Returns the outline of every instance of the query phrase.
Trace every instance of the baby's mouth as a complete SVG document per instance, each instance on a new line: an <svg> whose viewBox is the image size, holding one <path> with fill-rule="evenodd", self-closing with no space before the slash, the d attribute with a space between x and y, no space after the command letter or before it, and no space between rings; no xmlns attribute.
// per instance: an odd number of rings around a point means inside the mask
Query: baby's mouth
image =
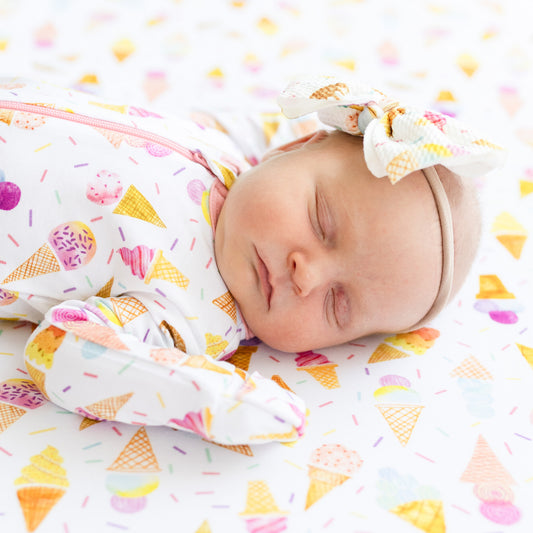
<svg viewBox="0 0 533 533"><path fill-rule="evenodd" d="M269 280L269 272L267 267L256 249L255 249L258 260L257 265L257 269L261 287L261 289L267 303L268 309L270 309L270 304L272 292L272 287Z"/></svg>

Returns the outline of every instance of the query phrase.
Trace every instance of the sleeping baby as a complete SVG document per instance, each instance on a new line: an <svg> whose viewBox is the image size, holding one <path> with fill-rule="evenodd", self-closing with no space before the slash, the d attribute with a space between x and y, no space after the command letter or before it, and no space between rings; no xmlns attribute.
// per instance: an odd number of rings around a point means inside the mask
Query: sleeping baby
<svg viewBox="0 0 533 533"><path fill-rule="evenodd" d="M280 106L289 119L315 112L328 129L316 131L267 152L258 165L236 137L232 125L218 122L214 128L183 118L168 119L136 107L104 103L88 95L22 80L4 80L0 85L0 238L0 318L36 323L24 351L27 373L53 403L94 420L111 420L144 425L163 425L194 432L214 442L229 444L295 440L304 432L305 410L302 400L288 389L256 373L249 374L227 362L244 340L256 336L277 350L300 352L336 345L368 334L412 330L433 319L459 289L473 260L480 234L480 218L471 177L484 174L500 162L502 150L447 116L402 106L361 83L317 76L293 82L280 96Z"/></svg>

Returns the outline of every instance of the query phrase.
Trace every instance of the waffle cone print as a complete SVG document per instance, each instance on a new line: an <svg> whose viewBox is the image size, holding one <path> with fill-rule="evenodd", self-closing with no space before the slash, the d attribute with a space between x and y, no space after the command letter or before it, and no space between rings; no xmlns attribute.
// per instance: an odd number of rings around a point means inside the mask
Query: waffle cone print
<svg viewBox="0 0 533 533"><path fill-rule="evenodd" d="M378 499L379 505L401 519L410 523L417 528L427 533L446 533L446 528L443 503L437 490L429 486L422 485L409 474L403 475L399 473L393 468L384 468L379 471L379 478L377 487L379 492Z"/></svg>
<svg viewBox="0 0 533 533"><path fill-rule="evenodd" d="M443 506L442 501L438 500L423 499L409 502L398 506L390 510L390 512L410 523L419 529L427 533L444 533L446 530L444 519Z"/></svg>
<svg viewBox="0 0 533 533"><path fill-rule="evenodd" d="M502 525L511 525L520 521L522 512L513 504L514 495L511 485L517 484L498 459L483 436L479 435L472 457L461 477L461 481L474 484L474 493L481 502L480 511L484 517L492 522Z"/></svg>
<svg viewBox="0 0 533 533"><path fill-rule="evenodd" d="M380 383L381 387L374 392L374 397L378 403L375 405L387 422L389 426L402 446L406 446L410 439L424 406L420 405L420 399L418 393L411 388L411 384L409 380L401 376L393 375L388 375L380 378Z"/></svg>
<svg viewBox="0 0 533 533"><path fill-rule="evenodd" d="M145 428L143 425L133 436L112 464L106 469L110 471L106 479L106 487L112 493L111 504L114 509L122 513L134 513L143 510L147 503L147 495L156 490L159 485L159 478L156 474L161 471Z"/></svg>
<svg viewBox="0 0 533 533"><path fill-rule="evenodd" d="M35 531L51 510L64 495L69 484L66 476L66 472L62 467L63 459L59 454L57 449L48 445L42 452L31 457L30 464L22 469L21 476L14 481L20 506L24 515L27 530L31 532Z"/></svg>
<svg viewBox="0 0 533 533"><path fill-rule="evenodd" d="M248 346L240 345L235 352L227 361L246 372L248 371L252 355L258 350L257 346Z"/></svg>
<svg viewBox="0 0 533 533"><path fill-rule="evenodd" d="M494 416L495 412L492 403L494 402L493 393L493 385L494 377L481 363L475 356L469 356L462 361L458 366L454 368L450 374L451 377L457 378L457 383L463 395L464 400L466 403L466 410L473 416L477 418L490 418Z"/></svg>
<svg viewBox="0 0 533 533"><path fill-rule="evenodd" d="M169 261L164 257L161 250L157 250L153 260L144 278L144 283L149 284L152 280L156 279L175 284L180 288L187 289L190 280L184 275Z"/></svg>
<svg viewBox="0 0 533 533"><path fill-rule="evenodd" d="M339 388L340 386L336 370L337 364L330 361L325 355L310 351L300 352L296 358L297 370L306 372L325 388L330 390L332 389Z"/></svg>
<svg viewBox="0 0 533 533"><path fill-rule="evenodd" d="M235 323L237 323L237 311L235 302L233 298L229 292L225 292L222 296L216 298L211 302L218 307L223 311L229 316L230 316Z"/></svg>
<svg viewBox="0 0 533 533"><path fill-rule="evenodd" d="M110 397L87 406L83 409L86 411L93 417L100 420L114 420L119 410L127 403L134 393L124 394L120 396Z"/></svg>
<svg viewBox="0 0 533 533"><path fill-rule="evenodd" d="M132 297L123 297L119 298L110 298L115 314L123 325L128 323L147 312L148 312L147 308L136 298Z"/></svg>
<svg viewBox="0 0 533 533"><path fill-rule="evenodd" d="M491 230L496 239L504 246L515 259L520 259L524 245L527 239L528 235L527 229L508 212L504 212L497 216L493 223Z"/></svg>
<svg viewBox="0 0 533 533"><path fill-rule="evenodd" d="M244 519L248 533L281 533L287 530L287 512L280 510L274 498L266 481L262 480L253 481L249 481L246 496L246 506L244 511L238 514Z"/></svg>
<svg viewBox="0 0 533 533"><path fill-rule="evenodd" d="M522 355L528 363L533 370L533 347L529 347L521 344L516 344Z"/></svg>
<svg viewBox="0 0 533 533"><path fill-rule="evenodd" d="M347 449L346 447L340 444L325 444L315 449L312 454L308 466L308 470L309 484L306 499L306 510L335 488L341 485L353 476L363 463L359 455L356 451Z"/></svg>
<svg viewBox="0 0 533 533"><path fill-rule="evenodd" d="M435 341L440 335L439 331L433 328L424 327L422 328L404 333L397 334L386 338L385 341L408 352L411 352L417 355L424 355L428 349L432 348L435 343Z"/></svg>
<svg viewBox="0 0 533 533"><path fill-rule="evenodd" d="M113 213L131 217L148 222L162 228L166 227L152 205L134 185L130 185L130 186L119 203L113 211Z"/></svg>
<svg viewBox="0 0 533 533"><path fill-rule="evenodd" d="M10 426L22 417L26 412L24 409L11 405L4 403L0 403L0 434L4 431Z"/></svg>
<svg viewBox="0 0 533 533"><path fill-rule="evenodd" d="M87 225L79 221L70 221L56 227L49 233L48 242L44 244L25 261L14 270L2 283L6 284L11 282L35 277L64 270L68 271L77 269L89 263L96 253L96 243L94 235Z"/></svg>

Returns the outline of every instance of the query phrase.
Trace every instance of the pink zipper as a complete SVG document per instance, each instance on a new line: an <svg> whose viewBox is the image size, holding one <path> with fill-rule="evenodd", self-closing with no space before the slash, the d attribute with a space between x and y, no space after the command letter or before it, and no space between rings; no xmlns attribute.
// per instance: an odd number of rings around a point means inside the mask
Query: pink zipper
<svg viewBox="0 0 533 533"><path fill-rule="evenodd" d="M96 118L85 115L64 111L35 104L29 104L5 100L0 100L0 108L42 115L77 123L84 124L96 128L104 129L143 139L151 143L157 144L176 152L193 162L200 164L216 177L202 153L198 150L191 150L165 137L153 133L149 131L111 121Z"/></svg>

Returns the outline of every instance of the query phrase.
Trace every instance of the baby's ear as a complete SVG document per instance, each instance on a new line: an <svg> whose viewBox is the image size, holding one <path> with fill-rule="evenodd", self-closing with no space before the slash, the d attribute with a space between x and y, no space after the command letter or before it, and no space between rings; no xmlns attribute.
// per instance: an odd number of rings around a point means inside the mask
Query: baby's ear
<svg viewBox="0 0 533 533"><path fill-rule="evenodd" d="M312 144L318 142L322 140L329 135L326 130L319 130L317 131L275 148L265 153L261 161L263 162L275 156L295 150L300 148L306 145Z"/></svg>

